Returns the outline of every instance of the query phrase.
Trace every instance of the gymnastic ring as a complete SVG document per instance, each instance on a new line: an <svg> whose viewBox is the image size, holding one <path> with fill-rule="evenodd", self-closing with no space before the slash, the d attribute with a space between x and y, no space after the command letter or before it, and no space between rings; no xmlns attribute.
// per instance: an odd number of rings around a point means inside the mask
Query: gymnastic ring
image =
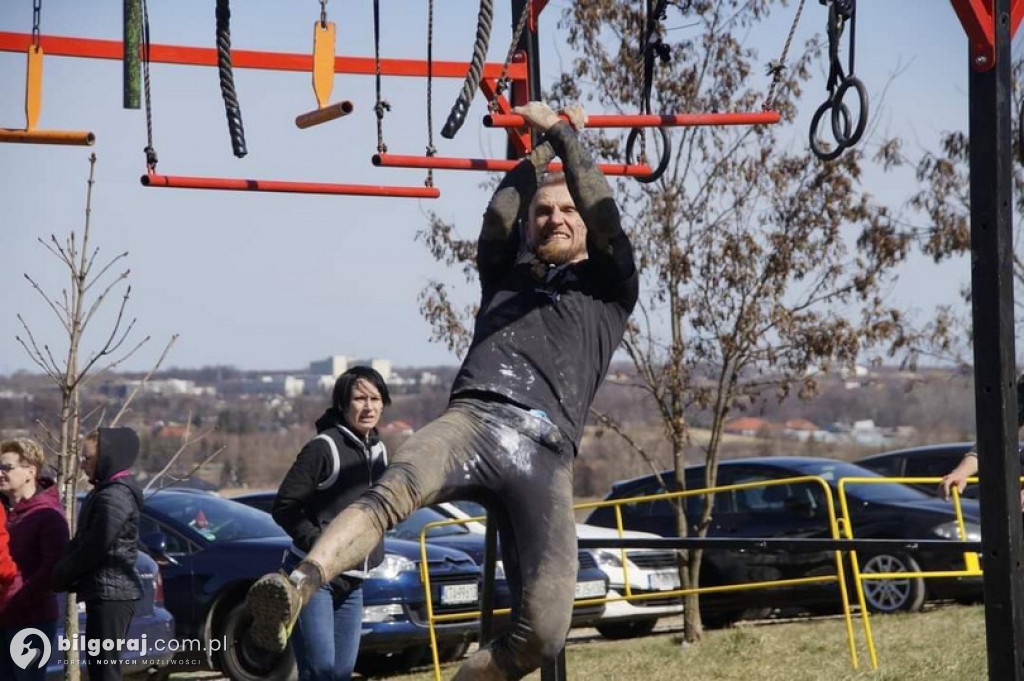
<svg viewBox="0 0 1024 681"><path fill-rule="evenodd" d="M667 169L670 160L671 152L669 133L664 127L656 129L661 133L663 144L663 152L658 165L649 175L643 176L634 176L634 179L641 183L652 183L660 179ZM633 146L641 133L642 129L638 127L632 129L627 137L625 153L627 165L633 165Z"/></svg>
<svg viewBox="0 0 1024 681"><path fill-rule="evenodd" d="M854 146L861 138L865 130L868 117L868 96L864 84L855 75L843 80L832 99L834 103L842 104L845 95L851 87L855 89L858 97L859 111L857 122L852 135L848 134L851 118L849 110L844 104L841 108L846 111L847 117L844 129L840 127L840 109L833 106L831 119L834 138L841 144L846 147Z"/></svg>
<svg viewBox="0 0 1024 681"><path fill-rule="evenodd" d="M818 109L813 116L809 132L809 138L811 150L817 158L823 161L832 161L839 157L847 147L838 141L836 143L836 148L831 151L824 151L821 147L818 141L817 132L821 119L827 111L833 108L834 104L834 100L830 98L823 103ZM846 128L849 129L850 117L850 113L843 104L839 103L839 108L845 110L840 112L845 118L846 124Z"/></svg>

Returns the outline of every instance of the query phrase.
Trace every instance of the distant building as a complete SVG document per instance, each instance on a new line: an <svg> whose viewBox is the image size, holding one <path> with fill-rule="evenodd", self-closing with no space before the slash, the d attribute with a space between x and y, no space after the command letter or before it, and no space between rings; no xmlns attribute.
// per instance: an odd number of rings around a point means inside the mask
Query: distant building
<svg viewBox="0 0 1024 681"><path fill-rule="evenodd" d="M723 431L730 434L756 437L770 431L778 429L778 425L768 420L755 417L743 417L733 420L725 424Z"/></svg>
<svg viewBox="0 0 1024 681"><path fill-rule="evenodd" d="M330 376L332 381L349 369L350 363L348 357L341 355L333 355L322 361L315 361L310 363L308 373L311 375L326 376Z"/></svg>

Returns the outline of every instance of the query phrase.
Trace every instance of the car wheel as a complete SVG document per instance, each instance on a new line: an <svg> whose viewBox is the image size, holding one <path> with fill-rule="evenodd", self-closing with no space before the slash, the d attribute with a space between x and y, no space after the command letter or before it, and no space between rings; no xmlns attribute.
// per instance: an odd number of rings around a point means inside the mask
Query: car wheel
<svg viewBox="0 0 1024 681"><path fill-rule="evenodd" d="M596 628L603 637L613 640L621 640L641 637L649 635L654 629L657 623L657 619L649 619L629 622L597 624Z"/></svg>
<svg viewBox="0 0 1024 681"><path fill-rule="evenodd" d="M233 681L295 681L298 677L294 656L290 645L282 654L276 654L263 650L253 643L249 634L253 618L242 600L230 608L223 620L219 636L226 644L226 649L218 653L219 670Z"/></svg>
<svg viewBox="0 0 1024 681"><path fill-rule="evenodd" d="M870 611L878 613L913 612L920 610L925 600L925 584L923 578L910 578L899 580L867 580L862 583L866 602ZM914 558L906 554L878 554L868 557L861 569L861 574L872 574L898 572L920 572L920 567Z"/></svg>

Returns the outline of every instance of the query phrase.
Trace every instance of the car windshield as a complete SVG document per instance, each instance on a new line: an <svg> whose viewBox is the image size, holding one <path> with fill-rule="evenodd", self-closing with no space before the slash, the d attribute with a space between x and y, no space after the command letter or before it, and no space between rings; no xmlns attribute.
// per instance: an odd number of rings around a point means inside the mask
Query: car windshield
<svg viewBox="0 0 1024 681"><path fill-rule="evenodd" d="M146 499L146 508L154 510L178 523L182 527L186 527L214 544L248 539L287 536L267 513L233 501L209 494L175 493L156 493Z"/></svg>
<svg viewBox="0 0 1024 681"><path fill-rule="evenodd" d="M452 519L430 508L420 508L390 531L388 535L396 538L417 541L424 526L434 522L451 520ZM462 525L445 525L429 529L426 536L430 538L461 535L469 533L468 529Z"/></svg>
<svg viewBox="0 0 1024 681"><path fill-rule="evenodd" d="M846 486L849 497L871 502L915 501L928 500L929 496L913 488L898 483L878 484L848 484ZM819 476L834 487L839 479L851 477L880 478L884 476L851 463L827 460L819 461L803 461L791 464L791 468L807 475Z"/></svg>

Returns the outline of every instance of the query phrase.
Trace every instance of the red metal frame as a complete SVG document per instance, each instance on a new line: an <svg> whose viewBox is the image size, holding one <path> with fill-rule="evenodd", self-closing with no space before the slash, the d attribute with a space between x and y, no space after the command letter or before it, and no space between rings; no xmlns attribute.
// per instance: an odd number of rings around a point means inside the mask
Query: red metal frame
<svg viewBox="0 0 1024 681"><path fill-rule="evenodd" d="M508 172L520 162L514 159L478 159L400 155L392 154L375 154L372 158L373 165L381 167L392 167L449 170ZM606 176L618 176L643 177L651 174L652 169L649 165L602 164L598 166ZM553 172L562 171L562 163L550 163L548 169Z"/></svg>
<svg viewBox="0 0 1024 681"><path fill-rule="evenodd" d="M658 115L588 115L586 126L592 128L676 127L689 126L754 125L779 123L781 114L777 111L763 111L762 112ZM523 117L515 114L489 114L484 117L485 127L504 128L520 128L526 125Z"/></svg>
<svg viewBox="0 0 1024 681"><path fill-rule="evenodd" d="M123 49L121 41L55 36L40 36L41 44L47 56L58 56L118 60L123 60ZM267 70L312 72L312 54L304 54L232 49L232 67ZM217 67L217 49L157 44L152 44L150 54L150 62L173 64ZM426 60L380 59L382 75L416 77L427 77L427 64ZM337 56L335 60L335 73L375 75L374 58ZM31 40L30 33L0 32L0 52L26 52ZM435 61L433 67L433 77L464 78L469 66L467 62ZM525 64L512 63L507 74L513 81L526 80ZM497 79L501 74L501 64L489 63L484 66L483 77Z"/></svg>
<svg viewBox="0 0 1024 681"><path fill-rule="evenodd" d="M439 198L440 190L434 187L411 187L372 185L320 183L228 178L193 177L185 176L170 176L153 173L141 176L142 185L149 187L272 192L368 196L432 199Z"/></svg>
<svg viewBox="0 0 1024 681"><path fill-rule="evenodd" d="M968 37L971 47L971 64L974 71L986 71L993 68L996 62L994 43L995 19L993 15L993 0L950 0ZM1010 30L1011 37L1015 34L1024 16L1024 0L1014 0L1012 7Z"/></svg>

